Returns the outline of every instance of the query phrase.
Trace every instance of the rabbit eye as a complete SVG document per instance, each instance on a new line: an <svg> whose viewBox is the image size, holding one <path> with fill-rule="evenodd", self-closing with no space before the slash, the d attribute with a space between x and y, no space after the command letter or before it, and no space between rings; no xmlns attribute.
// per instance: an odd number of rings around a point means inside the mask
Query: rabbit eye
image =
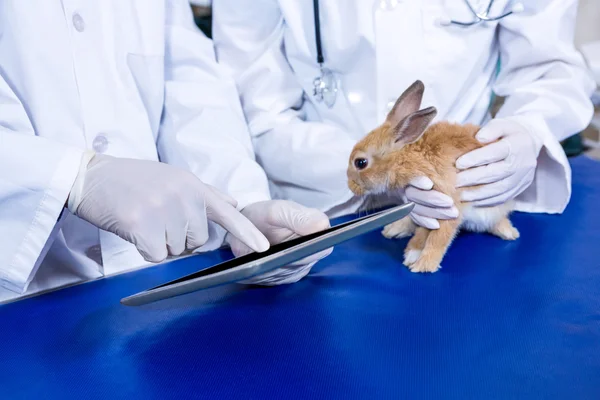
<svg viewBox="0 0 600 400"><path fill-rule="evenodd" d="M354 164L357 169L360 170L365 169L368 165L368 160L364 158L358 158L354 160Z"/></svg>

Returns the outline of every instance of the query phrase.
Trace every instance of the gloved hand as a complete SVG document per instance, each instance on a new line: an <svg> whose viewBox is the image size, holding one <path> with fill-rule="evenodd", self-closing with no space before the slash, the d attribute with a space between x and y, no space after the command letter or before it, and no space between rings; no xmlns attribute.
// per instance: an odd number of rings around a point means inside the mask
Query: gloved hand
<svg viewBox="0 0 600 400"><path fill-rule="evenodd" d="M320 231L330 227L330 222L325 214L315 209L308 208L294 202L281 200L273 200L250 204L241 211L268 239L272 245ZM296 282L308 274L313 265L319 260L330 254L333 249L330 248L284 267L266 273L241 282L242 283L262 285L276 285ZM230 245L233 253L237 257L250 253L251 249L233 235L227 235L226 240Z"/></svg>
<svg viewBox="0 0 600 400"><path fill-rule="evenodd" d="M134 244L144 259L150 262L161 262L169 255L178 255L202 246L208 239L208 220L214 221L256 251L266 251L269 247L268 241L263 234L235 208L236 201L203 183L191 173L160 162L119 158L98 154L89 161L89 157L84 157L80 171L69 196L68 208L71 212L101 229L114 233L125 240Z"/></svg>
<svg viewBox="0 0 600 400"><path fill-rule="evenodd" d="M433 183L428 177L420 177L412 180L406 189L404 194L407 200L415 203L415 206L410 214L411 218L415 224L430 229L439 229L439 219L453 219L459 216L458 210L455 206L451 197L440 192L433 190Z"/></svg>
<svg viewBox="0 0 600 400"><path fill-rule="evenodd" d="M523 192L533 181L537 165L537 158L542 147L542 141L520 123L510 119L497 119L491 121L479 131L476 137L481 143L490 143L483 147L472 151L459 158L456 163L457 168L462 169L457 178L457 187L465 187L479 185L483 186L470 190L465 190L462 194L462 201L472 202L476 206L488 207L498 205L513 199Z"/></svg>

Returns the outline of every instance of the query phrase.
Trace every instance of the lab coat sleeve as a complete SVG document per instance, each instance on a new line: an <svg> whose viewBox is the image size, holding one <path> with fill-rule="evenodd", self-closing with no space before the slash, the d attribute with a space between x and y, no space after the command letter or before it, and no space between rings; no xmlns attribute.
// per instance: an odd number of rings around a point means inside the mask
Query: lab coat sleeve
<svg viewBox="0 0 600 400"><path fill-rule="evenodd" d="M534 182L517 200L517 209L529 212L561 213L569 202L571 191L571 173L569 163L559 142L564 139L583 130L592 118L593 108L590 98L595 86L585 67L583 57L575 50L573 42L576 20L577 0L537 0L525 2L525 12L503 19L499 28L500 70L494 90L496 94L507 97L503 106L496 117L513 119L526 127L544 143L538 159L538 165Z"/></svg>
<svg viewBox="0 0 600 400"><path fill-rule="evenodd" d="M0 73L0 284L3 288L21 294L25 292L60 226L59 220L70 191L76 177L83 154L83 151L37 136L23 106Z"/></svg>
<svg viewBox="0 0 600 400"><path fill-rule="evenodd" d="M337 127L324 123L306 121L304 105L304 92L287 60L284 42L284 21L277 0L220 0L213 3L213 35L219 63L226 66L234 76L241 95L242 104L249 126L258 160L265 169L269 179L284 189L283 198L297 187L313 190L312 195L294 199L308 206L318 208L326 212L335 206L344 203L352 197L346 182L346 171L349 155L355 143L348 134Z"/></svg>
<svg viewBox="0 0 600 400"><path fill-rule="evenodd" d="M164 105L157 145L161 161L190 170L204 182L235 198L238 202L238 210L249 204L271 199L265 173L255 160L250 138L233 79L217 64L212 43L195 25L188 0L172 0L167 2ZM212 223L209 242L201 249L206 251L220 246L225 232Z"/></svg>

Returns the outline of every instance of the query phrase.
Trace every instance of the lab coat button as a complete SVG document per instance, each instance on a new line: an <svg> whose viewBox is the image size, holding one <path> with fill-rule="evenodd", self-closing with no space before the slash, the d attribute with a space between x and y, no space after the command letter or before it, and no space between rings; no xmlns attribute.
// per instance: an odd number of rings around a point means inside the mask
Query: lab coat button
<svg viewBox="0 0 600 400"><path fill-rule="evenodd" d="M72 20L75 28L78 32L83 32L85 28L85 23L83 19L80 14L76 13L75 13Z"/></svg>
<svg viewBox="0 0 600 400"><path fill-rule="evenodd" d="M102 135L97 135L94 140L92 144L93 150L97 152L98 153L103 153L107 150L108 146L108 141L106 137Z"/></svg>
<svg viewBox="0 0 600 400"><path fill-rule="evenodd" d="M362 99L362 95L358 92L349 92L347 96L348 99L350 103L355 104L361 103Z"/></svg>

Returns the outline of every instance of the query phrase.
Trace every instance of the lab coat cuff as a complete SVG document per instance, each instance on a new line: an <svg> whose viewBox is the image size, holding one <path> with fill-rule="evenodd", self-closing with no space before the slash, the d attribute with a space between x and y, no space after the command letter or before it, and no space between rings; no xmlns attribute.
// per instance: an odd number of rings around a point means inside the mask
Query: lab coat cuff
<svg viewBox="0 0 600 400"><path fill-rule="evenodd" d="M34 218L31 222L27 233L18 247L13 258L7 266L0 271L0 285L6 289L21 294L25 293L30 283L33 279L44 257L52 243L52 238L59 229L62 217L66 216L65 206L68 196L78 173L83 151L75 148L65 147L63 151L63 156L56 168L52 178L45 190L44 195L36 210Z"/></svg>
<svg viewBox="0 0 600 400"><path fill-rule="evenodd" d="M560 143L552 133L543 117L537 114L526 114L502 118L521 124L530 134L539 146L540 150L538 155L536 172L534 180L527 190L516 198L516 210L525 212L557 214L562 213L568 204L571 196L571 169L565 153Z"/></svg>
<svg viewBox="0 0 600 400"><path fill-rule="evenodd" d="M92 160L96 153L91 150L87 150L82 155L77 176L72 186L70 193L68 197L68 201L67 208L71 213L76 214L77 209L81 201L87 168L90 161Z"/></svg>

